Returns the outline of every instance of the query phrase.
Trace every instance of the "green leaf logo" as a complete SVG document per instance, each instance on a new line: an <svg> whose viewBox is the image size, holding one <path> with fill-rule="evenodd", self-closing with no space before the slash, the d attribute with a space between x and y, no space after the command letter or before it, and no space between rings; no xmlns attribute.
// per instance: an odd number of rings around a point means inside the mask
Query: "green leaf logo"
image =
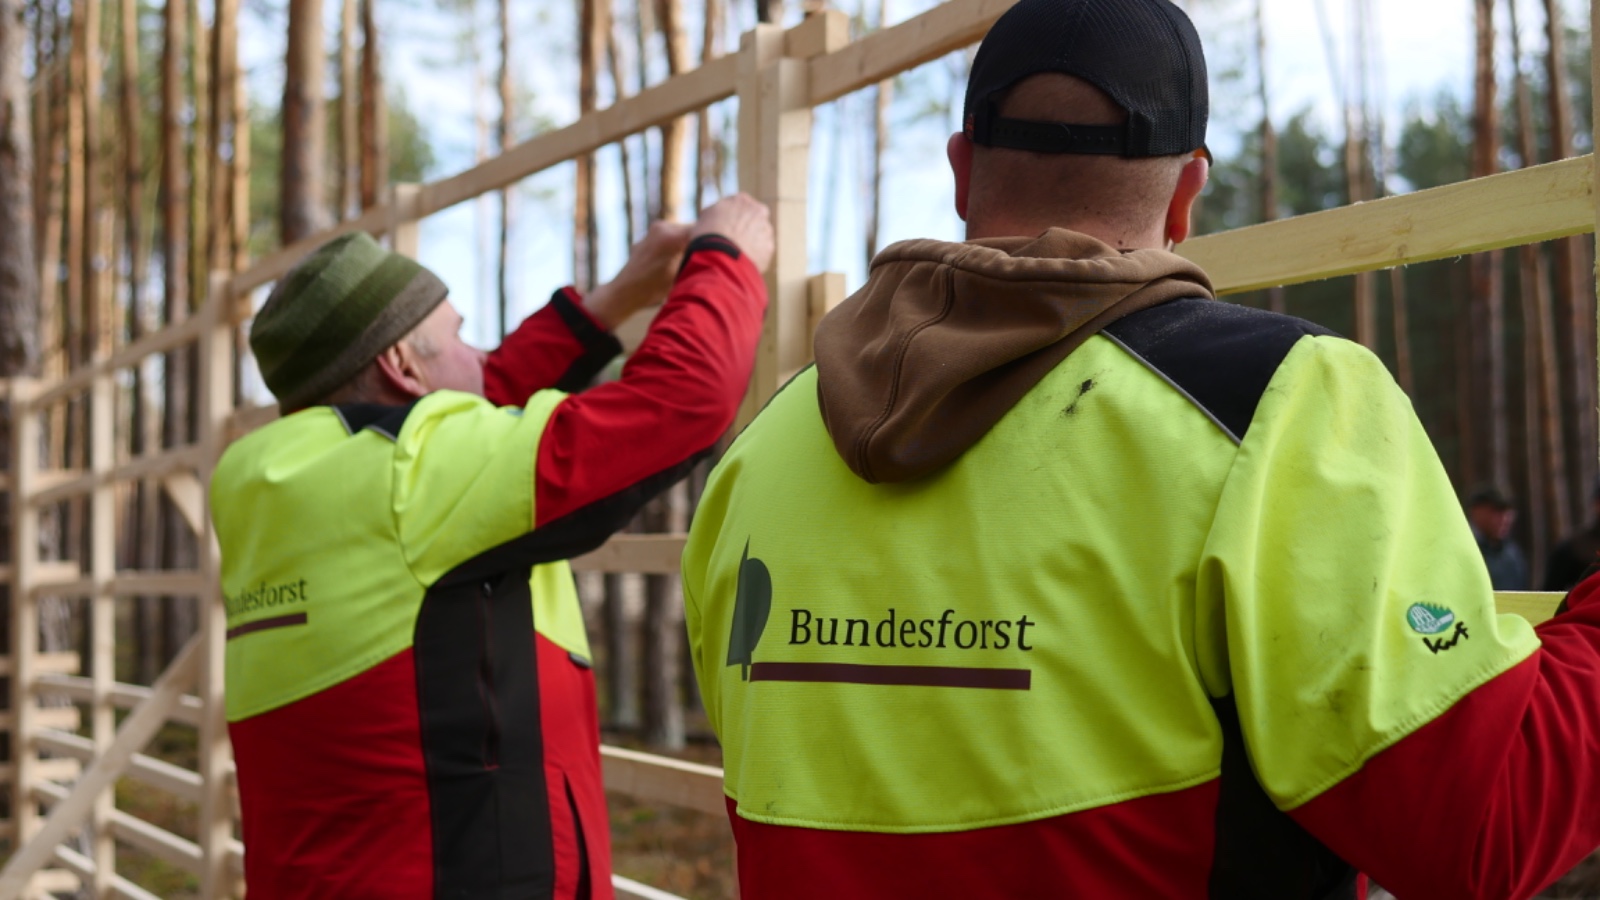
<svg viewBox="0 0 1600 900"><path fill-rule="evenodd" d="M741 677L748 682L753 653L760 640L770 614L772 598L772 580L768 569L760 559L749 558L749 541L747 540L739 570L735 607L729 639L726 665L741 664Z"/></svg>
<svg viewBox="0 0 1600 900"><path fill-rule="evenodd" d="M1413 630L1424 635L1438 634L1450 628L1455 622L1455 614L1450 610L1440 606L1418 603L1411 606L1407 612L1407 620Z"/></svg>

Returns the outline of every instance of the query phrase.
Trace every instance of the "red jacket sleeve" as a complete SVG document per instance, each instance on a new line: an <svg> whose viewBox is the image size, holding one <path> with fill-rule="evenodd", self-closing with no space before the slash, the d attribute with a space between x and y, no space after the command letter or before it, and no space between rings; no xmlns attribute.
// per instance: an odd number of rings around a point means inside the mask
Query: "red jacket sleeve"
<svg viewBox="0 0 1600 900"><path fill-rule="evenodd" d="M766 289L760 273L729 241L708 235L691 243L676 283L638 350L630 358L619 379L565 399L554 411L541 438L536 469L535 526L541 545L558 547L565 557L588 551L625 525L644 502L682 477L711 448L732 423L747 388L766 305Z"/></svg>
<svg viewBox="0 0 1600 900"><path fill-rule="evenodd" d="M1569 610L1537 628L1543 646L1522 663L1482 685L1431 722L1369 760L1363 768L1290 814L1309 831L1400 899L1530 898L1600 845L1600 575L1586 580L1568 597Z"/></svg>
<svg viewBox="0 0 1600 900"><path fill-rule="evenodd" d="M553 388L573 393L582 389L623 349L618 339L586 311L576 290L567 288L556 292L546 305L523 321L487 358L484 368L485 396L497 406L523 406L536 391Z"/></svg>

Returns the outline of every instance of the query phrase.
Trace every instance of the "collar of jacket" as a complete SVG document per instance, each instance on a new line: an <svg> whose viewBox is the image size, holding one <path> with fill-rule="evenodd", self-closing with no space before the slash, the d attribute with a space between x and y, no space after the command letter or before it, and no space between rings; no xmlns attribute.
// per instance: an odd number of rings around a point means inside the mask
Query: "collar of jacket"
<svg viewBox="0 0 1600 900"><path fill-rule="evenodd" d="M871 483L908 481L924 477L948 465L986 434L1044 375L1096 332L1129 313L1183 297L1214 297L1210 281L1198 265L1161 250L1120 251L1090 236L1056 227L1035 238L1000 238L958 243L919 239L890 245L873 261L867 284L820 322L815 342L820 405L825 424L839 454L857 475Z"/></svg>

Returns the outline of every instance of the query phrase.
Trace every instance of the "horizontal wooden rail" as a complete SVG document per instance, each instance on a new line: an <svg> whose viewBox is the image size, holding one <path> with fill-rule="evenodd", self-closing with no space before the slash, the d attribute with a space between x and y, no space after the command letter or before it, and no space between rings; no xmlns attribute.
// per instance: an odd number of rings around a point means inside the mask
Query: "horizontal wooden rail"
<svg viewBox="0 0 1600 900"><path fill-rule="evenodd" d="M37 690L42 693L60 694L73 700L88 703L94 700L94 689L92 680L87 677L72 675L44 675L36 680ZM150 687L118 682L112 685L109 694L110 701L117 709L133 709L149 699L153 693ZM201 700L196 695L182 695L167 717L171 721L198 727L203 713Z"/></svg>
<svg viewBox="0 0 1600 900"><path fill-rule="evenodd" d="M657 802L719 816L726 815L725 796L723 792L723 771L717 768L611 746L601 746L601 752L605 789L645 802Z"/></svg>
<svg viewBox="0 0 1600 900"><path fill-rule="evenodd" d="M197 844L120 810L112 809L109 821L114 836L120 841L194 874L200 874L202 862L201 850ZM44 806L51 807L68 798L71 788L42 781L31 786L31 795Z"/></svg>
<svg viewBox="0 0 1600 900"><path fill-rule="evenodd" d="M107 358L83 367L57 381L41 385L40 391L29 400L29 409L37 410L75 394L86 391L95 377L133 366L153 355L169 351L197 340L201 331L202 317L197 313L182 322L151 333L126 345Z"/></svg>
<svg viewBox="0 0 1600 900"><path fill-rule="evenodd" d="M950 0L906 21L862 37L836 52L815 59L810 67L808 89L811 105L817 106L883 81L917 66L978 42L998 18L1014 4L1015 0Z"/></svg>
<svg viewBox="0 0 1600 900"><path fill-rule="evenodd" d="M1206 270L1220 293L1234 293L1297 283L1523 245L1595 231L1595 206L1591 191L1593 156L1585 156L1483 178L1197 238L1179 246L1179 252Z"/></svg>
<svg viewBox="0 0 1600 900"><path fill-rule="evenodd" d="M96 869L94 861L65 845L58 845L54 860L85 882L92 881ZM163 900L159 896L145 890L122 876L113 874L110 885L113 896L127 900Z"/></svg>
<svg viewBox="0 0 1600 900"><path fill-rule="evenodd" d="M144 455L115 466L103 476L87 472L55 472L47 485L27 496L28 502L37 508L87 494L102 485L148 478L161 478L174 473L194 471L205 462L205 448L197 445L187 445Z"/></svg>
<svg viewBox="0 0 1600 900"><path fill-rule="evenodd" d="M571 567L575 571L653 574L675 574L679 572L681 559L687 536L682 534L618 534L596 550L571 560Z"/></svg>
<svg viewBox="0 0 1600 900"><path fill-rule="evenodd" d="M709 60L705 64L587 115L569 125L522 142L498 156L449 177L422 186L408 217L422 218L515 183L554 166L733 96L736 92L739 69L738 56L730 55ZM395 217L394 201L369 208L362 216L283 247L234 277L230 285L236 320L250 316L250 293L282 277L299 260L335 236L357 230L381 233ZM838 10L809 17L785 33L785 50L792 54L816 53L828 49L843 33Z"/></svg>
<svg viewBox="0 0 1600 900"><path fill-rule="evenodd" d="M156 758L140 753L134 755L126 774L135 780L189 802L199 803L202 797L203 785L199 774ZM90 761L94 756L94 745L90 738L45 728L33 736L34 745L39 749L71 757L81 761Z"/></svg>
<svg viewBox="0 0 1600 900"><path fill-rule="evenodd" d="M612 881L615 895L622 900L684 900L681 897L632 880L620 875L612 874Z"/></svg>
<svg viewBox="0 0 1600 900"><path fill-rule="evenodd" d="M36 673L77 673L81 666L79 654L72 651L40 653L34 657L34 668ZM13 660L11 656L0 657L0 676L9 676L13 670Z"/></svg>

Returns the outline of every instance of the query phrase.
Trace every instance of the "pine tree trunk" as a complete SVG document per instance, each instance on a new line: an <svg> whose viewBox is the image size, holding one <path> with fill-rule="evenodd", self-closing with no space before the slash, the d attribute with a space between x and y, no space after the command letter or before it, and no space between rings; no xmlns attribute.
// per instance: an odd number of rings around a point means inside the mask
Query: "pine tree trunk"
<svg viewBox="0 0 1600 900"><path fill-rule="evenodd" d="M375 0L361 0L363 47L361 58L361 102L360 117L361 147L361 206L366 209L381 203L388 186L388 167L386 101L382 83L379 36L376 24Z"/></svg>
<svg viewBox="0 0 1600 900"><path fill-rule="evenodd" d="M1571 425L1567 438L1575 449L1573 473L1581 489L1568 499L1568 510L1576 515L1587 509L1582 499L1594 488L1600 469L1597 453L1600 437L1597 433L1595 296L1591 288L1585 240L1573 237L1554 241L1555 296L1560 319L1564 324L1565 371L1575 375L1567 380L1572 392L1568 412ZM1567 158L1573 154L1574 131L1565 47L1565 34L1558 0L1545 0L1546 30L1549 51L1546 57L1548 119L1554 159Z"/></svg>
<svg viewBox="0 0 1600 900"><path fill-rule="evenodd" d="M636 202L634 168L629 138L617 141L620 159L624 214L624 223L629 241L636 240L641 234ZM624 99L629 93L623 56L624 45L617 40L615 24L607 33L607 59L617 101Z"/></svg>
<svg viewBox="0 0 1600 900"><path fill-rule="evenodd" d="M0 233L7 236L0 244L0 377L36 373L40 364L38 268L34 248L35 211L33 202L34 172L28 85L23 68L26 31L22 13L22 0L0 0Z"/></svg>
<svg viewBox="0 0 1600 900"><path fill-rule="evenodd" d="M579 157L576 161L577 172L574 205L574 280L581 291L594 287L598 277L598 225L595 214L595 155L591 153ZM579 115L589 114L597 108L598 64L604 52L610 17L607 0L580 0L579 43Z"/></svg>
<svg viewBox="0 0 1600 900"><path fill-rule="evenodd" d="M720 151L713 135L712 120L712 108L708 107L696 113L697 134L696 185L694 204L697 213L708 205L708 188L714 186L720 192L720 183L712 179L721 176L716 162ZM703 27L701 64L704 65L722 53L721 43L723 6L722 0L705 0L703 15Z"/></svg>
<svg viewBox="0 0 1600 900"><path fill-rule="evenodd" d="M1256 0L1254 12L1257 44L1257 56L1258 96L1262 115L1259 132L1261 147L1260 172L1260 218L1263 223L1278 219L1278 143L1275 128L1272 121L1267 79L1267 42L1264 18L1264 0ZM1269 309L1282 314L1286 311L1286 291L1281 285L1268 289Z"/></svg>
<svg viewBox="0 0 1600 900"><path fill-rule="evenodd" d="M681 215L686 202L684 190L687 166L688 117L679 117L661 127L662 153L659 178L661 197L659 216L668 219L675 219ZM687 32L684 26L681 0L658 0L657 21L666 46L669 77L689 71L691 63Z"/></svg>
<svg viewBox="0 0 1600 900"><path fill-rule="evenodd" d="M1507 423L1507 392L1504 314L1503 252L1495 251L1472 259L1471 315L1470 320L1473 349L1471 362L1472 392L1478 399L1472 412L1477 426L1472 430L1480 450L1480 470L1468 473L1470 480L1490 479L1503 485L1509 483L1509 433ZM1476 178L1491 175L1498 171L1499 128L1494 59L1495 41L1494 16L1495 0L1475 0L1476 52L1475 103L1471 175Z"/></svg>
<svg viewBox="0 0 1600 900"><path fill-rule="evenodd" d="M870 171L869 204L865 225L864 242L866 262L869 267L877 254L883 196L883 159L889 139L888 114L892 103L893 89L893 79L887 79L875 85L874 92L873 140ZM886 24L887 0L878 0L876 12L876 27L881 30Z"/></svg>
<svg viewBox="0 0 1600 900"><path fill-rule="evenodd" d="M498 78L498 91L500 111L496 132L497 147L503 155L511 145L513 130L514 101L511 68L511 35L510 0L498 0L500 64ZM509 282L509 235L513 214L512 207L514 191L508 186L500 191L499 224L499 244L497 258L497 291L498 333L503 336L509 332L509 313L511 286Z"/></svg>
<svg viewBox="0 0 1600 900"><path fill-rule="evenodd" d="M102 10L100 0L74 0L75 13L81 10L83 24L82 73L83 207L79 226L82 230L82 291L83 336L82 359L89 360L99 353L109 354L111 343L107 327L110 298L104 295L101 273L110 263L102 257L102 220L104 213L104 201L100 112L103 75L101 18Z"/></svg>
<svg viewBox="0 0 1600 900"><path fill-rule="evenodd" d="M355 50L356 34L358 27L358 0L342 0L339 51L340 94L339 99L339 163L335 219L342 220L351 217L359 206L360 155L359 150L359 76Z"/></svg>
<svg viewBox="0 0 1600 900"><path fill-rule="evenodd" d="M662 750L679 750L685 745L684 710L679 690L681 658L679 634L684 630L681 583L676 576L651 575L646 577L644 631L644 739L647 745ZM644 531L651 533L683 533L687 528L688 484L681 481L646 506Z"/></svg>
<svg viewBox="0 0 1600 900"><path fill-rule="evenodd" d="M1538 539L1547 535L1564 536L1570 528L1570 498L1561 428L1562 409L1548 266L1541 246L1531 244L1520 248L1522 281L1521 299L1524 309L1524 343L1525 371L1530 378L1526 393L1532 401L1526 420L1537 435L1542 454L1528 457L1529 471L1541 470L1537 479L1530 474L1530 492L1541 485L1544 490L1543 505L1544 520L1535 522L1531 561L1536 585L1542 582L1542 568L1546 558L1547 542ZM1509 4L1515 66L1514 83L1519 150L1524 167L1538 164L1531 90L1522 67L1521 36L1515 1ZM1530 518L1535 515L1530 494Z"/></svg>
<svg viewBox="0 0 1600 900"><path fill-rule="evenodd" d="M323 172L325 156L326 118L323 97L325 66L322 14L322 0L289 0L289 11L285 85L282 109L283 129L280 193L280 240L286 246L327 226Z"/></svg>
<svg viewBox="0 0 1600 900"><path fill-rule="evenodd" d="M205 231L207 238L206 258L216 270L233 270L237 265L232 230L234 180L239 157L239 142L248 140L248 123L237 118L234 100L238 78L238 0L214 0L214 14L211 32L211 73L208 103L210 114L206 146L210 172L208 221L214 225Z"/></svg>

